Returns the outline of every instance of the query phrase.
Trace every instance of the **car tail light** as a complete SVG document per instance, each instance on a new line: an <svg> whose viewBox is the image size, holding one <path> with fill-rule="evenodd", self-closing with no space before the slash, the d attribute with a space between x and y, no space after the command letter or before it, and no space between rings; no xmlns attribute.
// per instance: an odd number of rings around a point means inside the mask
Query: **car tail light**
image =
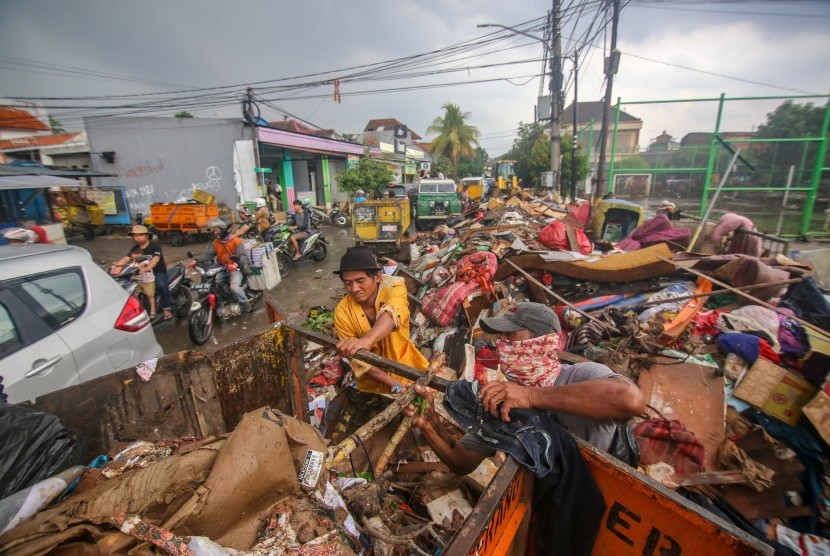
<svg viewBox="0 0 830 556"><path fill-rule="evenodd" d="M129 296L127 301L116 321L114 328L128 332L135 332L140 330L150 324L150 319L138 299L134 297Z"/></svg>

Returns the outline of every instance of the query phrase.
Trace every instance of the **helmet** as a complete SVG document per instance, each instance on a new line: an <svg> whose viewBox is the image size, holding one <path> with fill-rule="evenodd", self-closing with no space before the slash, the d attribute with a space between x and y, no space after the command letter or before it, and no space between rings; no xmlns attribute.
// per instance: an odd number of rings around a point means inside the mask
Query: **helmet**
<svg viewBox="0 0 830 556"><path fill-rule="evenodd" d="M255 200L255 204L257 208L261 208L266 206L267 205L266 200L262 197L260 197Z"/></svg>
<svg viewBox="0 0 830 556"><path fill-rule="evenodd" d="M4 239L10 242L21 243L34 243L37 241L38 237L36 233L23 228L11 228L4 231L3 234Z"/></svg>
<svg viewBox="0 0 830 556"><path fill-rule="evenodd" d="M207 226L214 228L214 237L224 243L230 240L232 236L230 229L230 224L226 220L216 217L207 222Z"/></svg>
<svg viewBox="0 0 830 556"><path fill-rule="evenodd" d="M362 196L366 193L362 190L356 190L355 192L356 196Z"/></svg>
<svg viewBox="0 0 830 556"><path fill-rule="evenodd" d="M239 206L238 209L238 213L240 217L244 220L248 219L252 216L250 212L245 206Z"/></svg>

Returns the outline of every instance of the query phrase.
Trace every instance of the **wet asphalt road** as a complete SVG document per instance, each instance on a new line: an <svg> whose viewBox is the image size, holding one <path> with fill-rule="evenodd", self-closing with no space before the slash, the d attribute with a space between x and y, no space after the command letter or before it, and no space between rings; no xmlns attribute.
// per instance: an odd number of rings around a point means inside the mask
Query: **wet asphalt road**
<svg viewBox="0 0 830 556"><path fill-rule="evenodd" d="M322 305L332 309L345 293L339 279L333 272L339 265L339 260L347 248L354 245L352 228L339 228L335 226L324 226L323 235L329 243L327 259L319 263L308 260L293 264L290 273L274 288L267 293L276 300L281 310L289 321L299 324L305 322L310 307ZM210 340L203 347L196 346L189 340L187 317L158 324L155 328L156 337L167 355L183 350L210 351L237 339L257 332L268 327L266 311L263 307L252 313L224 321L219 321ZM88 250L96 260L103 261L106 267L125 254L133 243L129 238L99 237L92 241L71 242ZM187 244L176 249L165 242L161 242L168 267L177 261L187 259L187 251L198 253L207 248L207 244Z"/></svg>

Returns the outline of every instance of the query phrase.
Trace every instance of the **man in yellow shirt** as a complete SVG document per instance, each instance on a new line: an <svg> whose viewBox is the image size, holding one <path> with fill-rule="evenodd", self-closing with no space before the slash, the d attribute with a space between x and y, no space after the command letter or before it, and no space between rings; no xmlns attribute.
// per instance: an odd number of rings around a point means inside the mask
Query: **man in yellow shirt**
<svg viewBox="0 0 830 556"><path fill-rule="evenodd" d="M427 370L428 361L410 340L409 311L406 287L403 278L384 275L371 250L363 246L349 248L341 259L340 269L334 272L340 275L347 294L336 307L333 316L335 329L340 340L336 348L341 356L350 358L350 365L357 378L357 388L362 391L376 393L398 393L409 380L351 358L362 348L395 361L422 370Z"/></svg>

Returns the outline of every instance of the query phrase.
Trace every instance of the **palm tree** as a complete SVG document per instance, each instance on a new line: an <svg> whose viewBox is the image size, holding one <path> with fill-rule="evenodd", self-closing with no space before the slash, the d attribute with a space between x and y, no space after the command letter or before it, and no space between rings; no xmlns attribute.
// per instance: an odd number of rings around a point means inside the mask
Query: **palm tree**
<svg viewBox="0 0 830 556"><path fill-rule="evenodd" d="M479 130L474 126L469 125L465 122L470 115L470 112L462 112L458 105L452 103L448 103L442 106L445 116L436 118L426 132L439 134L432 141L430 145L431 152L437 156L444 155L450 160L454 171L457 167L461 156L472 156L474 152L473 146L478 146Z"/></svg>

